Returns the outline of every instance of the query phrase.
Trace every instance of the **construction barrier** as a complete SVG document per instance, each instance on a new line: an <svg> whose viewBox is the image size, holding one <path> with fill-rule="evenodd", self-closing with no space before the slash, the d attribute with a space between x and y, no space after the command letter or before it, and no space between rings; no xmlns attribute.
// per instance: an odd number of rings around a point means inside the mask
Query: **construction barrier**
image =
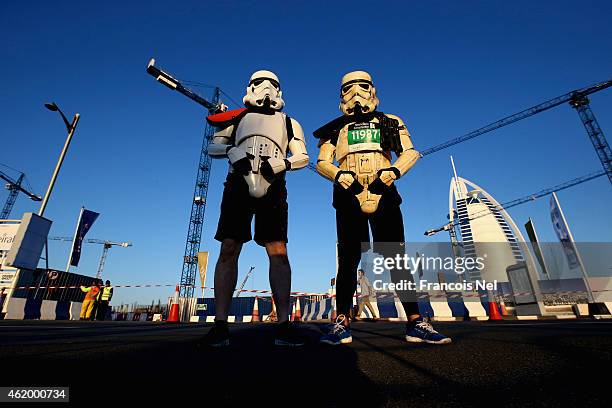
<svg viewBox="0 0 612 408"><path fill-rule="evenodd" d="M507 307L501 295L466 291L460 292L430 291L417 293L418 304L420 314L439 321L464 320L486 320L513 316L513 307ZM6 305L5 319L79 320L81 302L75 302L12 297ZM300 292L292 292L291 312L290 319L296 321L330 320L337 314L334 295ZM229 321L234 322L266 321L273 310L273 302L269 290L243 290L243 292L256 294L256 297L237 297L232 300ZM214 322L215 309L214 299L179 298L178 291L170 302L170 321L191 322ZM392 293L378 292L371 302L379 318L396 321L408 320L399 299ZM594 291L600 312L594 318L610 318L612 309L612 280L601 280ZM593 315L588 304L576 304L565 307L547 306L547 318L572 318ZM153 315L149 313L136 314L132 313L116 313L112 320L143 321L153 320ZM170 285L115 285L116 288L122 287L133 288L165 287ZM560 292L549 292L559 295L581 293L579 290ZM373 317L365 307L361 317ZM516 319L531 319L539 316L520 316ZM18 287L30 289L35 287ZM514 296L525 295L519 293ZM45 289L40 286L36 289Z"/></svg>
<svg viewBox="0 0 612 408"><path fill-rule="evenodd" d="M79 320L82 302L56 301L16 298L12 298L8 305L5 319L20 320L31 320L35 319L46 320Z"/></svg>

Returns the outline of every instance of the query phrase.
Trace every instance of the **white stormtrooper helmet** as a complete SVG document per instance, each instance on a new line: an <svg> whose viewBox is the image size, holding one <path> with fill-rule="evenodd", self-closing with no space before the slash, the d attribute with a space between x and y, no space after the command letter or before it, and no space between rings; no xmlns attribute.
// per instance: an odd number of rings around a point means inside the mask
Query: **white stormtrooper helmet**
<svg viewBox="0 0 612 408"><path fill-rule="evenodd" d="M376 95L376 90L372 82L371 76L366 71L353 71L343 76L341 83L341 88L340 97L341 95L340 110L346 115L351 115L355 113L355 108L358 104L361 109L361 113L369 113L374 111L379 103L379 100Z"/></svg>
<svg viewBox="0 0 612 408"><path fill-rule="evenodd" d="M254 73L251 77L248 86L246 90L246 94L243 98L243 103L249 107L268 107L274 110L281 111L284 106L284 102L282 99L282 93L278 78L273 72L265 70L261 70Z"/></svg>

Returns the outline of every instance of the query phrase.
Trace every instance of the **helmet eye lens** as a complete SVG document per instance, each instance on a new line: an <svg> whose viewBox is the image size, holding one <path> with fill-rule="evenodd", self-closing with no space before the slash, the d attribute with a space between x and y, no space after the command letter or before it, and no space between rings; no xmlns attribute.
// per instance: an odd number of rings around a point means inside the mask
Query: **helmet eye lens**
<svg viewBox="0 0 612 408"><path fill-rule="evenodd" d="M358 85L360 88L366 91L370 90L370 84L366 82L353 82L343 86L340 91L344 94L347 94L353 87Z"/></svg>
<svg viewBox="0 0 612 408"><path fill-rule="evenodd" d="M280 90L280 86L278 82L275 80L271 78L258 78L260 79L255 79L251 81L250 85L254 86L255 87L259 86L265 81L269 81L272 86L277 90Z"/></svg>

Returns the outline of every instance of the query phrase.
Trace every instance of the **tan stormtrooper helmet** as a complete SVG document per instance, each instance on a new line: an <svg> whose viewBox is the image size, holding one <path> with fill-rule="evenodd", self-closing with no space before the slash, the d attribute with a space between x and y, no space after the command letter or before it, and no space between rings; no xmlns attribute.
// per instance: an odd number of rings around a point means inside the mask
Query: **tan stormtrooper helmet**
<svg viewBox="0 0 612 408"><path fill-rule="evenodd" d="M284 101L282 99L282 93L278 78L273 72L265 70L261 70L254 73L251 77L248 85L246 89L246 94L243 98L243 103L248 107L253 107L268 108L279 111L283 109L284 105Z"/></svg>
<svg viewBox="0 0 612 408"><path fill-rule="evenodd" d="M376 95L376 90L372 82L371 76L366 71L354 71L342 76L340 97L341 95L340 109L344 115L352 115L356 113L369 113L374 111L379 103L379 100ZM361 111L356 112L356 106Z"/></svg>

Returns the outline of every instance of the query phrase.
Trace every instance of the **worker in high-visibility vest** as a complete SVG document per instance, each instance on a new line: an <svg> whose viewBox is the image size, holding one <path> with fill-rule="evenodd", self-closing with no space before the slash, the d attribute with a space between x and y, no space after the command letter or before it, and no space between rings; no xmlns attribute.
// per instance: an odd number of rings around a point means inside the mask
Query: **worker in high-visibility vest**
<svg viewBox="0 0 612 408"><path fill-rule="evenodd" d="M106 280L105 285L102 289L98 295L97 320L103 321L106 317L110 302L112 298L113 294L113 288L111 284L110 280Z"/></svg>
<svg viewBox="0 0 612 408"><path fill-rule="evenodd" d="M81 290L86 293L84 301L83 300L80 316L80 320L90 320L95 303L98 296L101 290L99 280L94 285L87 287L81 285Z"/></svg>

